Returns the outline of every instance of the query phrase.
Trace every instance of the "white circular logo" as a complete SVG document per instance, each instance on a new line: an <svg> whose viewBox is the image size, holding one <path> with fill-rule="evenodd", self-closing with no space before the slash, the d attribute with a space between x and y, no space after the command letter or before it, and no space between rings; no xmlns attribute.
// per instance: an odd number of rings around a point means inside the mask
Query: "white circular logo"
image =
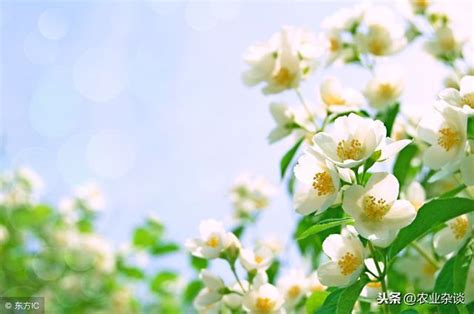
<svg viewBox="0 0 474 314"><path fill-rule="evenodd" d="M6 302L5 304L5 308L8 310L12 308L12 304L10 302Z"/></svg>

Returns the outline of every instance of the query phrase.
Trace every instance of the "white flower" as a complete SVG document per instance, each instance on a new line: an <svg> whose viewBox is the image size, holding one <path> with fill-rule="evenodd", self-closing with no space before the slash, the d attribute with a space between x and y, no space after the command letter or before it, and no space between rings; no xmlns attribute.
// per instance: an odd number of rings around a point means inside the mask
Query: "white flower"
<svg viewBox="0 0 474 314"><path fill-rule="evenodd" d="M385 7L371 7L365 12L364 19L365 31L356 34L356 42L361 52L365 53L369 53L376 56L385 56L393 54L401 50L406 44L406 39L404 35L404 29L402 24L397 20L393 14L393 11Z"/></svg>
<svg viewBox="0 0 474 314"><path fill-rule="evenodd" d="M357 5L350 8L343 8L337 11L333 14L327 17L323 20L321 24L322 28L349 32L362 22L363 17L366 9L365 6Z"/></svg>
<svg viewBox="0 0 474 314"><path fill-rule="evenodd" d="M277 286L281 294L285 300L285 305L288 309L292 308L300 302L302 298L306 295L308 284L306 276L301 270L293 269L278 279Z"/></svg>
<svg viewBox="0 0 474 314"><path fill-rule="evenodd" d="M16 172L16 177L21 183L26 184L30 192L34 194L40 194L42 191L44 187L44 183L41 177L34 171L30 168L26 167L20 167Z"/></svg>
<svg viewBox="0 0 474 314"><path fill-rule="evenodd" d="M425 202L426 200L426 195L425 191L423 187L419 182L415 181L412 181L406 188L406 192L402 195L404 196L403 198L409 201L417 211L418 211Z"/></svg>
<svg viewBox="0 0 474 314"><path fill-rule="evenodd" d="M295 176L297 180L298 184L297 190L294 197L294 205L298 213L306 215L316 211L323 211L333 204L337 197L340 185L339 175L334 166L327 162L321 154L311 149L307 149L303 155L298 160L298 162L294 169Z"/></svg>
<svg viewBox="0 0 474 314"><path fill-rule="evenodd" d="M409 3L412 9L415 14L420 14L424 13L431 3L431 0L408 0Z"/></svg>
<svg viewBox="0 0 474 314"><path fill-rule="evenodd" d="M411 283L412 281L415 286L423 291L430 291L434 288L436 276L437 268L423 257L419 255L413 256L410 255L406 256L402 256L398 259L394 265L394 267L400 274L404 274Z"/></svg>
<svg viewBox="0 0 474 314"><path fill-rule="evenodd" d="M384 66L377 69L373 78L368 83L364 92L371 106L379 110L382 110L395 103L399 98L403 90L404 82L399 68L388 66Z"/></svg>
<svg viewBox="0 0 474 314"><path fill-rule="evenodd" d="M88 183L81 186L76 189L74 194L76 198L80 203L86 209L96 212L101 211L105 208L105 200L102 191L98 185L94 183Z"/></svg>
<svg viewBox="0 0 474 314"><path fill-rule="evenodd" d="M223 298L223 300L224 304L232 310L236 310L242 308L243 295L245 291L243 289L242 291L241 283L243 287L246 291L249 290L250 285L249 285L248 281L242 280L241 279L240 285L237 281L232 285L231 290L239 293L232 293L226 294Z"/></svg>
<svg viewBox="0 0 474 314"><path fill-rule="evenodd" d="M272 252L269 248L265 247L257 247L252 250L250 249L242 249L239 256L242 266L248 271L264 271L268 269L273 261L274 256Z"/></svg>
<svg viewBox="0 0 474 314"><path fill-rule="evenodd" d="M304 110L296 110L289 106L281 103L270 103L270 110L271 114L277 125L270 133L268 136L268 139L270 144L274 143L283 138L289 135L296 129L303 129L311 132L314 131L314 124L310 123L309 119L309 114Z"/></svg>
<svg viewBox="0 0 474 314"><path fill-rule="evenodd" d="M339 112L354 111L359 110L361 106L365 103L365 99L361 93L355 89L343 87L340 82L336 77L326 77L321 84L320 89L320 93L322 100L330 112Z"/></svg>
<svg viewBox="0 0 474 314"><path fill-rule="evenodd" d="M261 286L252 290L244 296L243 303L243 309L247 312L253 314L273 314L284 313L282 306L284 301L282 297L277 288L270 284L265 284Z"/></svg>
<svg viewBox="0 0 474 314"><path fill-rule="evenodd" d="M465 41L464 37L454 30L449 26L445 25L435 30L435 32L430 40L426 42L424 47L426 51L432 55L437 58L446 59L450 60L455 58L461 54L463 45Z"/></svg>
<svg viewBox="0 0 474 314"><path fill-rule="evenodd" d="M358 233L365 238L373 242L376 246L383 247L387 247L394 240L400 229L410 224L416 218L416 211L412 204L405 200L397 200L399 189L399 184L395 176L387 173L374 173L368 181L366 186L354 185L350 187L345 191L343 201L343 210L355 219L354 226Z"/></svg>
<svg viewBox="0 0 474 314"><path fill-rule="evenodd" d="M433 241L433 245L436 253L441 256L445 256L451 253L456 252L464 245L468 238L470 238L472 234L472 229L471 222L468 215L461 215L447 222L448 227L444 228L435 234Z"/></svg>
<svg viewBox="0 0 474 314"><path fill-rule="evenodd" d="M308 276L307 280L308 288L308 292L311 293L318 291L324 291L328 288L322 284L319 279L317 271L314 271Z"/></svg>
<svg viewBox="0 0 474 314"><path fill-rule="evenodd" d="M321 132L316 134L313 139L315 148L322 153L325 157L338 166L344 168L352 168L360 165L370 158L375 151L381 150L381 156L378 161L382 161L387 159L394 155L411 142L408 140L394 141L386 137L386 129L381 121L375 121L368 118L364 118L352 113L347 116L343 116L336 119L330 132Z"/></svg>
<svg viewBox="0 0 474 314"><path fill-rule="evenodd" d="M344 234L346 235L333 234L326 238L323 243L323 250L330 259L330 261L323 264L318 268L318 276L321 283L326 286L347 287L356 281L364 268L365 250L361 242L356 236L349 233Z"/></svg>
<svg viewBox="0 0 474 314"><path fill-rule="evenodd" d="M280 237L279 237L272 235L268 235L263 238L258 240L257 242L257 246L261 246L266 247L270 249L274 255L277 255L281 253L284 247L284 244Z"/></svg>
<svg viewBox="0 0 474 314"><path fill-rule="evenodd" d="M194 306L198 309L208 306L221 300L223 295L220 290L226 287L222 279L208 270L202 270L199 276L203 283L205 287L199 292L194 301Z"/></svg>
<svg viewBox="0 0 474 314"><path fill-rule="evenodd" d="M425 165L432 169L437 170L452 162L456 161L464 154L467 142L466 140L467 116L464 112L454 107L439 103L435 108L436 110L426 115L420 122L417 129L417 134L419 138L431 145L424 153L423 157L423 161Z"/></svg>
<svg viewBox="0 0 474 314"><path fill-rule="evenodd" d="M382 286L380 281L372 275L369 272L368 275L371 280L363 289L361 293L361 296L371 299L376 299L378 296L382 291ZM379 275L377 267L373 258L370 258L365 260L365 264L368 270L375 274ZM378 265L382 272L383 272L384 267L383 263L379 262Z"/></svg>
<svg viewBox="0 0 474 314"><path fill-rule="evenodd" d="M274 194L275 188L270 182L263 177L250 175L250 174L245 173L237 177L231 190L230 197L233 205L237 212L237 216L245 215L249 215L268 206L270 201L269 198Z"/></svg>
<svg viewBox="0 0 474 314"><path fill-rule="evenodd" d="M439 94L439 98L443 100L447 103L456 107L462 108L467 113L465 114L474 115L474 76L470 75L471 76L465 76L461 79L460 84L460 89L458 90L454 88L448 88L444 90Z"/></svg>
<svg viewBox="0 0 474 314"><path fill-rule="evenodd" d="M185 244L185 247L195 256L208 259L218 258L224 251L233 245L240 246L237 238L230 232L226 232L221 223L215 220L210 219L201 222L199 227L200 233L200 238L188 239Z"/></svg>
<svg viewBox="0 0 474 314"><path fill-rule="evenodd" d="M244 55L244 61L252 68L243 74L244 82L248 85L252 86L264 81L266 85L263 90L265 94L279 93L285 90L298 87L301 80L306 78L312 71L316 63L316 57L320 54L315 36L310 32L304 29L291 27L284 27L281 32L274 34L269 41L250 47Z"/></svg>

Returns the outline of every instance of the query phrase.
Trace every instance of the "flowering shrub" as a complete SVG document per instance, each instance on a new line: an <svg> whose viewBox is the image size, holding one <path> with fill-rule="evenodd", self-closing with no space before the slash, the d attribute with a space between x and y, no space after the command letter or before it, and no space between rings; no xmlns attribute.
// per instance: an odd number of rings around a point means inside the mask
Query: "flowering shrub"
<svg viewBox="0 0 474 314"><path fill-rule="evenodd" d="M410 1L402 17L389 8L376 6L347 8L327 18L322 24L323 30L319 36L306 29L286 26L268 39L248 48L243 57L248 67L242 77L248 86L262 86L263 94L295 93L300 106L290 106L281 102L271 102L270 111L276 125L267 138L271 144L289 136L294 143L280 161L281 179L287 183L294 209L301 217L296 225L293 239L303 259L311 263L307 269L288 269L280 274L280 251L265 243L246 244L242 236L271 196L259 181L241 180L232 191L231 197L239 219L234 229L226 229L221 222L212 219L201 222L199 235L185 243L188 251L202 263L199 278L202 290L195 289L194 307L201 313L336 313L367 312L398 313L404 310L423 313L466 313L474 310L474 273L471 213L474 209L473 193L474 167L474 68L468 56L473 52L457 29L451 16L429 1ZM444 80L446 88L429 100L434 108L420 119L406 115L400 100L404 90L403 80L397 66L384 60L398 53L415 41L423 41L425 51L448 68L452 74ZM363 91L347 86L339 77L323 76L319 85L320 105L315 107L302 95L299 88L311 74L334 66L356 65L368 70L371 76ZM209 261L225 260L235 281L227 283L208 268ZM457 301L428 302L428 293L438 293ZM427 298L410 304L399 301L407 293Z"/></svg>
<svg viewBox="0 0 474 314"><path fill-rule="evenodd" d="M145 310L166 313L175 313L181 304L176 296L178 275L173 271L148 272L145 262L152 257L156 257L176 252L179 248L175 243L166 241L163 224L152 217L135 230L130 244L117 250L104 238L94 231L94 221L98 212L104 205L104 199L99 188L93 184L87 184L78 188L72 197L61 199L58 209L39 202L43 185L41 178L30 169L21 168L12 173L6 173L0 176L0 296L5 297L22 297L39 296L45 298L46 313L137 313ZM135 286L145 286L151 302L141 302L134 290Z"/></svg>

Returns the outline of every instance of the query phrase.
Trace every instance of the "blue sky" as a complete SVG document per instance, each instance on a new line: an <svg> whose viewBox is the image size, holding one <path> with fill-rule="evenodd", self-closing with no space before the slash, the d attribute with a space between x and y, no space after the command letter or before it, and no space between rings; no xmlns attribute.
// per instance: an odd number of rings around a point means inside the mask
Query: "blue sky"
<svg viewBox="0 0 474 314"><path fill-rule="evenodd" d="M231 211L227 194L235 176L244 170L264 175L278 185L278 161L291 143L287 141L270 146L265 139L273 124L267 108L271 101L281 100L297 104L296 95L288 93L265 98L258 88L249 89L242 84L240 76L244 66L240 57L248 45L267 38L284 25L304 26L318 32L323 17L352 2L254 2L208 3L196 2L42 1L3 1L0 17L1 37L1 116L2 150L0 165L5 169L28 164L44 177L46 184L46 200L53 203L81 183L96 181L103 187L107 198L107 209L99 219L99 231L117 244L128 239L134 226L142 222L147 213L153 212L167 224L171 238L181 241L196 233L199 220L212 217L226 219ZM440 88L445 69L421 52L418 45L392 59L404 69L407 81L403 105L418 111L427 107ZM297 219L282 186L282 193L275 198L252 237L269 233L287 235ZM356 67L330 69L327 73L338 76L348 85L361 89L370 74ZM301 87L307 99L316 102L316 86L322 75L317 74ZM465 1L460 7L464 21L472 21L472 5ZM174 256L166 262L184 268L185 259Z"/></svg>

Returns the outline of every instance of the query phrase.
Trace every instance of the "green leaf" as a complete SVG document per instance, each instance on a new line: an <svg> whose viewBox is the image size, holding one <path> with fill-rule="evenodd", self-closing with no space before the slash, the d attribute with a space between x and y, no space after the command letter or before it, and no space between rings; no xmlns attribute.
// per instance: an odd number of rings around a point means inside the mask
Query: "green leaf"
<svg viewBox="0 0 474 314"><path fill-rule="evenodd" d="M179 251L179 247L177 244L173 243L161 243L156 245L151 248L150 253L154 255L164 255L174 253L178 251Z"/></svg>
<svg viewBox="0 0 474 314"><path fill-rule="evenodd" d="M241 236L245 228L245 226L246 225L242 224L236 227L231 231L236 237L240 239Z"/></svg>
<svg viewBox="0 0 474 314"><path fill-rule="evenodd" d="M467 137L470 139L474 139L474 117L470 117L468 118L467 129Z"/></svg>
<svg viewBox="0 0 474 314"><path fill-rule="evenodd" d="M143 279L145 276L144 272L140 269L136 267L128 266L123 264L119 264L118 268L119 272L130 278L139 279Z"/></svg>
<svg viewBox="0 0 474 314"><path fill-rule="evenodd" d="M285 154L281 160L280 165L280 170L281 178L284 178L288 167L293 159L299 147L302 143L304 141L304 137L300 139L299 139L289 151Z"/></svg>
<svg viewBox="0 0 474 314"><path fill-rule="evenodd" d="M396 159L393 168L393 173L398 180L401 186L405 186L404 185L410 173L410 169L412 169L411 164L412 159L415 157L418 152L418 147L413 143L408 145L403 149L401 150Z"/></svg>
<svg viewBox="0 0 474 314"><path fill-rule="evenodd" d="M155 242L155 238L154 238L152 233L146 228L141 227L136 229L135 230L133 237L133 243L136 247L145 248L152 246Z"/></svg>
<svg viewBox="0 0 474 314"><path fill-rule="evenodd" d="M454 267L456 271L453 272L453 292L462 292L465 290L466 282L470 264L473 257L473 250L474 240L470 239L465 245L458 253L455 257L455 262Z"/></svg>
<svg viewBox="0 0 474 314"><path fill-rule="evenodd" d="M202 284L201 280L194 280L190 282L189 282L184 291L184 301L189 304L193 301L199 292L203 287L203 282Z"/></svg>
<svg viewBox="0 0 474 314"><path fill-rule="evenodd" d="M306 302L305 306L306 310L306 313L313 313L322 306L327 297L330 293L327 291L316 291L311 294L311 295Z"/></svg>
<svg viewBox="0 0 474 314"><path fill-rule="evenodd" d="M329 294L321 307L314 313L317 314L344 314L351 313L355 303L359 297L361 292L364 287L370 280L366 275L362 275L360 279L350 286L345 288L341 288L336 290Z"/></svg>
<svg viewBox="0 0 474 314"><path fill-rule="evenodd" d="M268 278L268 282L273 284L275 281L280 270L280 262L279 260L275 260L271 265L266 272L267 272Z"/></svg>
<svg viewBox="0 0 474 314"><path fill-rule="evenodd" d="M386 110L387 111L380 112L376 115L376 119L381 120L384 124L386 128L387 132L387 136L391 136L390 135L392 131L393 125L400 108L400 104L399 103L395 103Z"/></svg>
<svg viewBox="0 0 474 314"><path fill-rule="evenodd" d="M171 271L162 271L158 273L157 273L150 283L150 289L155 292L158 293L166 293L168 292L167 288L171 282L177 280L178 276L177 274Z"/></svg>
<svg viewBox="0 0 474 314"><path fill-rule="evenodd" d="M456 195L460 192L466 188L466 185L462 184L455 188L440 195L438 198L442 199L443 198L447 198L452 197Z"/></svg>
<svg viewBox="0 0 474 314"><path fill-rule="evenodd" d="M365 162L364 167L364 173L371 168L380 157L381 155L381 150L376 150L369 159Z"/></svg>
<svg viewBox="0 0 474 314"><path fill-rule="evenodd" d="M299 240L304 239L310 236L334 227L339 226L345 224L349 224L355 221L351 218L337 218L335 219L329 219L322 221L319 223L310 227L302 232L301 234L297 235L297 239Z"/></svg>
<svg viewBox="0 0 474 314"><path fill-rule="evenodd" d="M422 236L438 225L463 214L474 211L474 200L462 198L449 198L445 199L436 199L424 204L417 213L417 216L413 223L401 230L397 237L390 247L388 254L389 259L393 258L396 255L411 242Z"/></svg>
<svg viewBox="0 0 474 314"><path fill-rule="evenodd" d="M198 271L199 271L202 269L207 268L208 264L208 260L194 256L191 255L191 264L194 269Z"/></svg>

